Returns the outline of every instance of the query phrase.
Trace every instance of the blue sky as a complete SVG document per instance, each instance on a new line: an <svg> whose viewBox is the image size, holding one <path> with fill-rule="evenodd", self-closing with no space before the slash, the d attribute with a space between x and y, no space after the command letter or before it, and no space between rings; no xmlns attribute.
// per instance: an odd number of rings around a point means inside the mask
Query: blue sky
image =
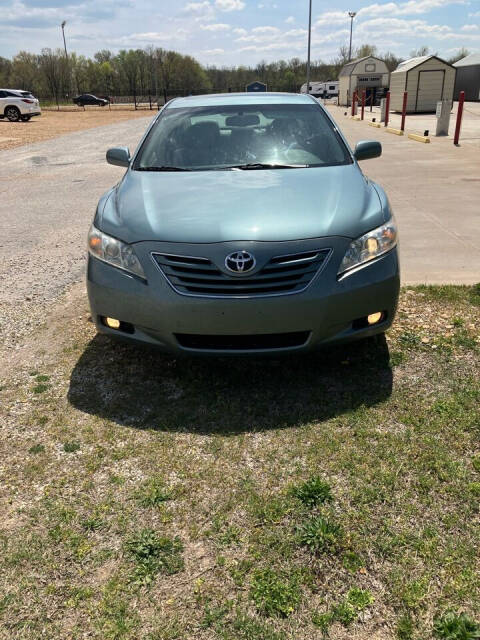
<svg viewBox="0 0 480 640"><path fill-rule="evenodd" d="M0 55L10 57L22 48L37 53L44 47L62 47L60 22L66 20L67 47L81 54L90 55L102 48L117 50L130 47L159 46L192 55L205 64L225 65L254 64L262 60L286 59L297 56L305 59L308 21L308 0L13 0L0 0ZM375 44L381 52L388 50L407 58L412 49L426 44L431 50L446 58L463 46L472 51L480 51L480 0L412 0L360 2L356 0L313 0L312 58L328 61L336 55L340 46L349 43L349 10L357 11L354 26L354 44Z"/></svg>

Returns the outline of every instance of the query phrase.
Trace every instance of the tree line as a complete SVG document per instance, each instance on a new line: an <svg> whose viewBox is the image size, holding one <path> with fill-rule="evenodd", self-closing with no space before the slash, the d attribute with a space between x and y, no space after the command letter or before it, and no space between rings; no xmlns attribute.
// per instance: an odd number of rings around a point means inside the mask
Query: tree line
<svg viewBox="0 0 480 640"><path fill-rule="evenodd" d="M101 96L152 96L158 98L212 92L244 91L247 84L256 80L266 83L269 90L297 92L306 79L306 62L298 58L267 63L263 60L254 66L203 66L192 57L161 48L147 47L143 49L121 50L116 54L106 49L99 51L91 58L71 53L66 56L63 50L45 48L38 54L21 51L11 59L0 57L0 87L29 90L40 98L58 101L68 100L75 94L88 92ZM333 60L329 62L318 60L311 62L311 81L327 81L337 79L341 69L348 61L348 47L342 46ZM391 71L403 60L391 52L378 53L375 46L363 45L353 51L353 58L374 55L384 60ZM448 61L453 62L467 55L468 51L464 49ZM410 55L426 55L428 47L423 47Z"/></svg>

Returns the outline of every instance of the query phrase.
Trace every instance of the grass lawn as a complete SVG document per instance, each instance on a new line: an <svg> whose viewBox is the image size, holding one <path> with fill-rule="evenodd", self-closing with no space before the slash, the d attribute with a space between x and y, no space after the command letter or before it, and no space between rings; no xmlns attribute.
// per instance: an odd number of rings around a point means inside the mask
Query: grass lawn
<svg viewBox="0 0 480 640"><path fill-rule="evenodd" d="M369 640L472 640L480 637L480 287L419 287L403 290L396 322L386 338L298 358L272 359L175 360L157 353L112 343L83 320L75 322L71 339L54 363L16 372L0 388L3 438L0 443L0 638L187 640L298 640L323 638Z"/></svg>

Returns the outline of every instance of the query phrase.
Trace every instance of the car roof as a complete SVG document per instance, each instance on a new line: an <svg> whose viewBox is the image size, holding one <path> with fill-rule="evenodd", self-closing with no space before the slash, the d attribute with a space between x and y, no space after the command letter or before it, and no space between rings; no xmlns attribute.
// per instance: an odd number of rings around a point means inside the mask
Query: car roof
<svg viewBox="0 0 480 640"><path fill-rule="evenodd" d="M231 106L253 104L307 104L313 102L318 103L313 97L305 94L262 92L245 92L241 93L230 93L212 94L175 98L168 103L166 108L176 108L233 105Z"/></svg>

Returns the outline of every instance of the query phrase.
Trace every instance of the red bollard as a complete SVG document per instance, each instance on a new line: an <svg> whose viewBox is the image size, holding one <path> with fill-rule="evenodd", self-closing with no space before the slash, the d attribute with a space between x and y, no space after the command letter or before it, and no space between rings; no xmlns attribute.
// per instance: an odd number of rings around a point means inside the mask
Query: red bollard
<svg viewBox="0 0 480 640"><path fill-rule="evenodd" d="M363 122L364 118L365 100L366 95L364 89L362 93L361 108L361 119Z"/></svg>
<svg viewBox="0 0 480 640"><path fill-rule="evenodd" d="M386 95L385 114L385 127L389 126L388 125L389 119L390 96L390 92L388 91Z"/></svg>
<svg viewBox="0 0 480 640"><path fill-rule="evenodd" d="M405 129L405 123L407 104L408 92L404 92L403 99L402 113L401 126L402 133Z"/></svg>
<svg viewBox="0 0 480 640"><path fill-rule="evenodd" d="M352 99L351 114L352 118L355 114L355 110L357 95L355 90L353 93Z"/></svg>
<svg viewBox="0 0 480 640"><path fill-rule="evenodd" d="M454 145L458 145L459 141L461 126L463 112L463 108L465 97L465 91L460 91L458 104L456 124L455 132L454 137Z"/></svg>

